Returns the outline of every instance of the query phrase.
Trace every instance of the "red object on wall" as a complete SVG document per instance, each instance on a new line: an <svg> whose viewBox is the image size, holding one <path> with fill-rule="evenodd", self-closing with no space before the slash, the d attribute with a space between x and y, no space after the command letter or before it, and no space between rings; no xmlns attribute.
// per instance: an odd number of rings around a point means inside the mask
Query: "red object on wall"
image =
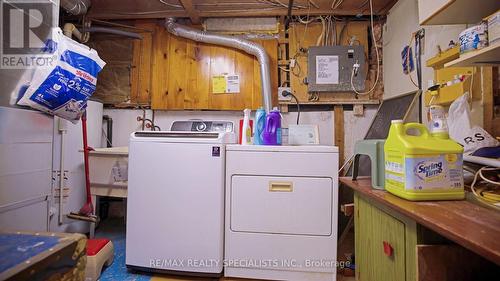
<svg viewBox="0 0 500 281"><path fill-rule="evenodd" d="M391 257L393 254L393 249L389 242L385 241L383 241L383 249L386 256Z"/></svg>
<svg viewBox="0 0 500 281"><path fill-rule="evenodd" d="M242 131L243 123L243 119L240 119L239 122L239 136L238 143L241 144L242 138ZM252 137L253 135L253 121L251 118L249 121L252 133Z"/></svg>

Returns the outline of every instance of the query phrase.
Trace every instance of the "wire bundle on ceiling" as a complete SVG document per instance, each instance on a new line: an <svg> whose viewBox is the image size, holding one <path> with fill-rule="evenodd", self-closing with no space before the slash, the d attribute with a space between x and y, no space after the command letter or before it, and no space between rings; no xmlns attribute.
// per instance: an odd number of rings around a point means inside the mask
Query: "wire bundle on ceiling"
<svg viewBox="0 0 500 281"><path fill-rule="evenodd" d="M473 182L471 184L471 190L476 197L481 201L499 210L500 210L500 168L483 167L475 173ZM485 182L480 186L476 186L480 181ZM485 174L486 171L487 177Z"/></svg>

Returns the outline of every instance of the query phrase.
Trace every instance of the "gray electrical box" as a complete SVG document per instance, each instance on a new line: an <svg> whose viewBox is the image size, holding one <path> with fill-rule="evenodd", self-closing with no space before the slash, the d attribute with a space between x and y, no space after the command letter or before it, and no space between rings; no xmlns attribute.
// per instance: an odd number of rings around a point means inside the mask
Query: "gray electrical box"
<svg viewBox="0 0 500 281"><path fill-rule="evenodd" d="M353 85L357 91L362 91L365 89L366 71L366 65L365 60L364 47L359 45L352 46L334 46L308 47L308 73L307 80L309 92L322 92L326 91L335 92L346 92L353 91L351 84L351 76L354 63L360 64L356 75L353 78Z"/></svg>

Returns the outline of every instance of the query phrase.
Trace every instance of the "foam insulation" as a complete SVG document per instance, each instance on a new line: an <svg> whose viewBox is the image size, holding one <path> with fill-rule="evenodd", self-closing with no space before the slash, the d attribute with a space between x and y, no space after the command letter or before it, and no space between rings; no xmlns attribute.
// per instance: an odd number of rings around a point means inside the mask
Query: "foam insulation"
<svg viewBox="0 0 500 281"><path fill-rule="evenodd" d="M264 17L262 18L209 18L204 21L203 26L205 31L234 34L251 33L256 33L277 34L279 31L279 24L277 19L272 17Z"/></svg>
<svg viewBox="0 0 500 281"><path fill-rule="evenodd" d="M98 54L107 64L100 73L98 79L97 87L92 99L101 101L105 104L116 104L128 101L130 99L131 87L130 81L132 64L133 48L133 39L113 36L92 36L89 46L97 50Z"/></svg>

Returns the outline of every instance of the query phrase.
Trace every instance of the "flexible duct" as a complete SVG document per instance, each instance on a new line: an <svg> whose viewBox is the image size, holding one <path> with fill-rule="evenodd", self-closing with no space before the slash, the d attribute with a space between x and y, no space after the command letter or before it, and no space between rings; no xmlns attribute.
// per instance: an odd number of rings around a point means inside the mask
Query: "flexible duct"
<svg viewBox="0 0 500 281"><path fill-rule="evenodd" d="M86 14L91 4L91 0L61 0L60 3L61 7L67 11L69 13L73 15L81 15Z"/></svg>
<svg viewBox="0 0 500 281"><path fill-rule="evenodd" d="M264 48L259 44L237 37L210 33L175 23L175 19L167 18L165 24L167 31L177 36L189 39L194 41L230 47L245 51L245 52L255 56L259 62L260 66L262 91L263 106L267 113L270 111L272 106L271 99L272 99L271 88L269 58Z"/></svg>
<svg viewBox="0 0 500 281"><path fill-rule="evenodd" d="M84 27L80 30L82 30L82 32L86 32L95 33L93 32L102 33L106 33L124 36L136 39L140 39L140 41L143 37L139 34L138 33L130 32L118 29L105 27Z"/></svg>

